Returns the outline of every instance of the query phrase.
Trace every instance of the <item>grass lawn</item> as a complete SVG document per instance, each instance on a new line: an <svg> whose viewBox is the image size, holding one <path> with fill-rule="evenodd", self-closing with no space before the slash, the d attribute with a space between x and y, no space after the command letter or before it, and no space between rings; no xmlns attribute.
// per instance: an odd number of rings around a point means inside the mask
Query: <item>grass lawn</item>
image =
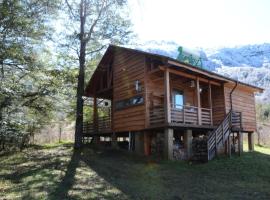
<svg viewBox="0 0 270 200"><path fill-rule="evenodd" d="M114 150L101 150L89 148L85 148L80 151L73 151L72 144L61 144L38 147L33 147L22 152L5 155L0 155L0 200L7 199L55 199L59 200L68 199L153 199L259 199L270 199L270 149L260 147L256 147L255 152L250 153L246 152L240 157L234 155L231 159L225 158L219 158L205 164L193 164L185 162L159 161L149 158L138 157L128 153Z"/></svg>

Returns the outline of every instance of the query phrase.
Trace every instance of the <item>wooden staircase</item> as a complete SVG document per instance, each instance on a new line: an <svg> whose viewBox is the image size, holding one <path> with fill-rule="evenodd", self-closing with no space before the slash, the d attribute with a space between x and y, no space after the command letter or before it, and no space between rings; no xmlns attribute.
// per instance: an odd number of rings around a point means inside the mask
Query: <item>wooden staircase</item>
<svg viewBox="0 0 270 200"><path fill-rule="evenodd" d="M226 147L225 146L225 145L229 138L232 131L241 131L242 127L241 112L237 112L230 110L230 112L225 116L224 120L220 123L218 127L209 134L208 139L207 145L208 151L208 160L211 160L217 155L218 149L222 146Z"/></svg>

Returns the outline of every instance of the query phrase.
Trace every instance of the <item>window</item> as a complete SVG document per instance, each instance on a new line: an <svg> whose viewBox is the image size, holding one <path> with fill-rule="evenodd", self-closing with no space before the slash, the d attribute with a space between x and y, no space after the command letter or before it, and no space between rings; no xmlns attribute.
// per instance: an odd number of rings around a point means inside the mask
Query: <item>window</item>
<svg viewBox="0 0 270 200"><path fill-rule="evenodd" d="M173 89L172 96L172 101L173 107L179 109L183 109L184 102L184 98L183 93L182 91L174 90Z"/></svg>
<svg viewBox="0 0 270 200"><path fill-rule="evenodd" d="M138 105L143 104L144 100L143 101L143 96L134 96L136 97L132 97L132 98L119 101L116 102L115 106L116 110L119 110L124 109L128 107Z"/></svg>

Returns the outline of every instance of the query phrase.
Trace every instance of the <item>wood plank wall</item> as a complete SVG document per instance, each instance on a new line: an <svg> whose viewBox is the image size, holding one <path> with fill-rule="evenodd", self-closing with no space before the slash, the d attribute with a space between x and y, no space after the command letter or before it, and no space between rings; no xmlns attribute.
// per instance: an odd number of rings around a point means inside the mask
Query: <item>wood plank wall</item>
<svg viewBox="0 0 270 200"><path fill-rule="evenodd" d="M216 86L212 85L212 100L213 118L213 125L218 125L224 120L225 114L225 106L224 91L224 87L222 86Z"/></svg>
<svg viewBox="0 0 270 200"><path fill-rule="evenodd" d="M135 53L130 51L124 51L120 50L115 53L113 67L113 108L116 101L122 100L133 97L139 95L135 89L135 81L139 80L142 85L142 92L139 94L144 95L145 90L144 85L144 79L145 59L144 55ZM127 108L120 110L114 110L113 115L113 130L117 132L126 131L131 131L140 130L145 128L145 104L141 105L138 105Z"/></svg>
<svg viewBox="0 0 270 200"><path fill-rule="evenodd" d="M250 90L248 90L239 86L236 89L233 93L232 97L233 105L233 110L237 111L242 112L242 122L244 131L255 131L256 129L256 118L255 105L255 101L254 92ZM229 84L225 84L224 91L225 96L225 100L226 112L230 112L229 111L231 107L230 102L230 93L233 87L233 85Z"/></svg>
<svg viewBox="0 0 270 200"><path fill-rule="evenodd" d="M158 77L150 79L147 86L147 89L149 94L148 97L149 107L154 106L163 106L164 100L164 77ZM185 78L178 77L178 79L174 79L170 81L171 93L173 88L184 92L184 104L187 104L192 106L196 106L196 93L195 88L190 88L186 82ZM170 75L170 79L172 77L171 73Z"/></svg>

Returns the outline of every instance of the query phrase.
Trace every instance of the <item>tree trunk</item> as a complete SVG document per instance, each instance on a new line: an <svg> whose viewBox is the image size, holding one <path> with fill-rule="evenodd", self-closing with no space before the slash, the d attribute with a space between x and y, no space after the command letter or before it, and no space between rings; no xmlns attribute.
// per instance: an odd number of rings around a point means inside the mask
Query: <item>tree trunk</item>
<svg viewBox="0 0 270 200"><path fill-rule="evenodd" d="M79 149L82 145L82 141L83 121L83 101L82 97L84 93L84 84L85 64L85 59L86 45L87 41L85 39L85 25L86 17L85 12L86 14L86 8L85 1L81 0L80 9L80 45L79 66L79 73L78 77L77 94L77 106L76 119L75 136L75 140L74 147Z"/></svg>

